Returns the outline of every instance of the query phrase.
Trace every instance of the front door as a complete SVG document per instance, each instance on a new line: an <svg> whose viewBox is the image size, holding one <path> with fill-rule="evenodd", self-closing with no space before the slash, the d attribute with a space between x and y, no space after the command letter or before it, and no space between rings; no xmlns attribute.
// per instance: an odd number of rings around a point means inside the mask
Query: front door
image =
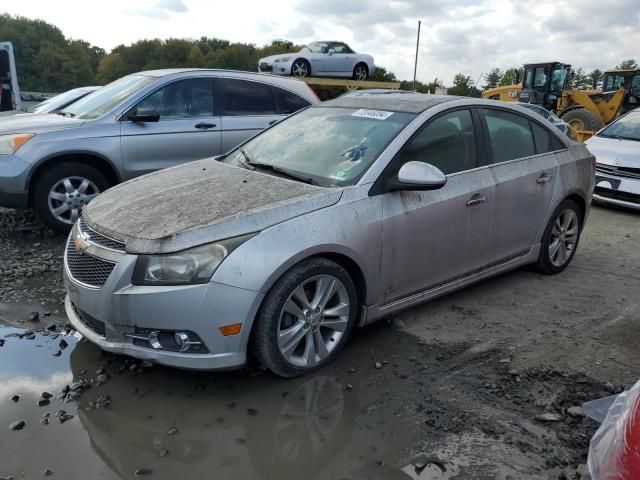
<svg viewBox="0 0 640 480"><path fill-rule="evenodd" d="M270 85L260 82L231 78L219 78L219 103L221 107L222 141L222 153L225 153L286 116L287 115L277 113L276 104Z"/></svg>
<svg viewBox="0 0 640 480"><path fill-rule="evenodd" d="M214 79L201 77L175 81L157 90L138 103L134 108L153 109L160 114L159 122L134 122L123 120L121 126L121 145L124 167L128 179L145 173L179 164L220 154L221 144L221 120L214 113Z"/></svg>
<svg viewBox="0 0 640 480"><path fill-rule="evenodd" d="M563 148L558 139L546 128L518 114L500 109L481 109L481 115L487 130L492 161L490 169L494 186L494 201L493 216L489 235L488 248L489 263L495 264L528 253L544 227L544 223L550 208L558 173L558 163L553 152Z"/></svg>
<svg viewBox="0 0 640 480"><path fill-rule="evenodd" d="M330 44L330 51L333 53L327 53L324 58L324 71L329 74L334 74L344 76L346 71L349 73L349 77L352 73L354 60L354 54L349 52L345 44L338 43Z"/></svg>
<svg viewBox="0 0 640 480"><path fill-rule="evenodd" d="M391 192L383 194L383 233L382 282L384 286L384 304L389 303L467 275L482 268L486 262L485 250L493 202L491 174L488 167L478 167L478 144L470 110L462 109L441 115L428 123L404 148L394 162L393 170L397 171L402 164L411 161L424 161L437 167L447 174L447 184L439 190L419 192Z"/></svg>

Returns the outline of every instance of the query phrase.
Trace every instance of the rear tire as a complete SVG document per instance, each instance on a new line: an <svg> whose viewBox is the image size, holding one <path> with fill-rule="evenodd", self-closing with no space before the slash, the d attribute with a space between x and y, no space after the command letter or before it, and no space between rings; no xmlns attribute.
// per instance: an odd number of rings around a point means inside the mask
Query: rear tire
<svg viewBox="0 0 640 480"><path fill-rule="evenodd" d="M262 365L280 377L295 377L317 370L333 360L345 346L356 322L358 297L353 281L344 268L332 261L319 257L305 260L288 271L270 289L257 315L251 340L253 353Z"/></svg>
<svg viewBox="0 0 640 480"><path fill-rule="evenodd" d="M582 211L574 200L566 199L556 208L545 229L541 242L541 247L538 260L534 265L535 269L544 274L554 274L562 272L570 263L577 249L583 225Z"/></svg>
<svg viewBox="0 0 640 480"><path fill-rule="evenodd" d="M582 130L583 131L597 131L604 127L602 120L591 112L585 109L573 109L560 116L560 118L569 124L574 131Z"/></svg>
<svg viewBox="0 0 640 480"><path fill-rule="evenodd" d="M91 201L97 195L107 189L110 185L106 177L96 168L86 164L77 162L67 162L52 166L40 174L34 181L31 205L42 222L52 229L62 233L67 233L71 228L81 213L83 207Z"/></svg>

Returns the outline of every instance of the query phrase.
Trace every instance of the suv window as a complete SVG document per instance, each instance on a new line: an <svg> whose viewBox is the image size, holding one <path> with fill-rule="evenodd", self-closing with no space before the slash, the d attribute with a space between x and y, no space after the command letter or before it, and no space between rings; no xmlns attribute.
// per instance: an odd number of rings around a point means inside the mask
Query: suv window
<svg viewBox="0 0 640 480"><path fill-rule="evenodd" d="M221 89L223 108L223 115L272 115L276 114L275 105L270 86L262 83L244 80L223 78L219 82Z"/></svg>
<svg viewBox="0 0 640 480"><path fill-rule="evenodd" d="M499 163L519 158L535 155L535 149L533 137L529 124L529 120L522 116L501 110L493 109L482 109L482 111L489 134L493 156L493 163Z"/></svg>
<svg viewBox="0 0 640 480"><path fill-rule="evenodd" d="M160 120L167 120L183 118L202 117L213 117L213 81L209 78L196 78L176 81L159 89L138 103L137 109L145 108L156 110L160 115Z"/></svg>
<svg viewBox="0 0 640 480"><path fill-rule="evenodd" d="M477 163L474 132L471 114L470 110L460 110L445 114L431 121L406 145L401 154L400 161L401 165L410 161L420 161L434 165L446 174L450 174L476 168Z"/></svg>
<svg viewBox="0 0 640 480"><path fill-rule="evenodd" d="M285 114L290 114L310 105L310 102L303 98L293 93L277 87L272 87L278 107L278 113Z"/></svg>

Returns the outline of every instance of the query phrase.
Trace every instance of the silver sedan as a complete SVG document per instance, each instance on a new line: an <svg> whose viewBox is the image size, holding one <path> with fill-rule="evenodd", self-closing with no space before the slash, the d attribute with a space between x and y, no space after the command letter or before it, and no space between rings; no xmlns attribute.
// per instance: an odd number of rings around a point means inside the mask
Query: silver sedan
<svg viewBox="0 0 640 480"><path fill-rule="evenodd" d="M563 271L574 256L588 212L594 183L594 158L583 144L573 142L534 113L486 100L415 94L388 93L383 95L348 96L306 109L278 123L221 158L203 160L144 176L113 188L91 203L71 232L65 254L66 312L77 331L104 349L163 364L192 369L240 368L250 351L276 375L291 377L319 368L340 354L354 328L519 266L533 264L547 275Z"/></svg>

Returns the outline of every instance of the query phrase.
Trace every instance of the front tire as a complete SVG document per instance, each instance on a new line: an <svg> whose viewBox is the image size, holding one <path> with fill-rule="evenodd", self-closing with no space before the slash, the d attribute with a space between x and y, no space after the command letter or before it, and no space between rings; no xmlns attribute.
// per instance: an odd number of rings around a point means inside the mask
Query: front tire
<svg viewBox="0 0 640 480"><path fill-rule="evenodd" d="M311 69L310 65L306 60L302 59L296 59L293 63L291 69L291 75L297 77L302 78L307 77L311 75Z"/></svg>
<svg viewBox="0 0 640 480"><path fill-rule="evenodd" d="M542 238L540 254L534 268L545 274L554 274L562 272L569 264L575 254L579 241L582 229L582 212L575 201L566 198L555 210L548 223Z"/></svg>
<svg viewBox="0 0 640 480"><path fill-rule="evenodd" d="M353 78L354 80L363 81L367 80L369 74L367 65L363 63L358 63L354 68L353 74Z"/></svg>
<svg viewBox="0 0 640 480"><path fill-rule="evenodd" d="M597 131L604 127L604 124L601 119L588 110L580 108L581 109L576 109L570 110L561 116L560 118L570 125L573 131Z"/></svg>
<svg viewBox="0 0 640 480"><path fill-rule="evenodd" d="M67 233L79 217L84 207L94 198L110 186L106 177L97 169L87 164L76 162L68 162L56 165L46 170L36 178L33 187L32 206L39 218L53 230L63 233Z"/></svg>
<svg viewBox="0 0 640 480"><path fill-rule="evenodd" d="M333 360L344 347L356 322L358 298L354 284L348 273L341 266L330 260L318 257L305 260L284 274L274 285L268 293L257 316L252 339L253 352L262 365L281 377L296 377L320 368Z"/></svg>

